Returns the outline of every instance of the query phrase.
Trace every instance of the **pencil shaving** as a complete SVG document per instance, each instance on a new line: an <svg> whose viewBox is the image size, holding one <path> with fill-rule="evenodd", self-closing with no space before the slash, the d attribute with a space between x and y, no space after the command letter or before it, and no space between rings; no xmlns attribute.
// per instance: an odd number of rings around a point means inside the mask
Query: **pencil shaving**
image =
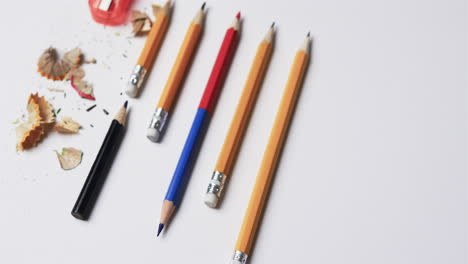
<svg viewBox="0 0 468 264"><path fill-rule="evenodd" d="M66 80L70 80L70 82L73 76L74 81L80 81L84 79L85 75L85 73L82 67L78 67L71 70L69 74L67 75Z"/></svg>
<svg viewBox="0 0 468 264"><path fill-rule="evenodd" d="M132 10L131 17L131 22L133 27L132 32L135 36L138 36L147 34L150 30L152 26L152 22L148 15L147 14L137 10Z"/></svg>
<svg viewBox="0 0 468 264"><path fill-rule="evenodd" d="M53 107L49 103L45 98L40 96L39 96L37 92L36 94L31 94L30 97L29 101L34 101L39 107L41 122L42 125L48 126L54 123L55 121L55 116Z"/></svg>
<svg viewBox="0 0 468 264"><path fill-rule="evenodd" d="M81 163L83 154L82 151L71 147L67 148L62 148L62 152L60 153L57 151L55 151L60 164L61 168L65 170L70 170L75 168Z"/></svg>
<svg viewBox="0 0 468 264"><path fill-rule="evenodd" d="M40 124L39 105L32 103L28 103L27 109L29 114L28 120L24 123L19 125L16 129L17 141L16 147L18 151L22 151L26 149L32 148L39 140L43 132Z"/></svg>
<svg viewBox="0 0 468 264"><path fill-rule="evenodd" d="M39 141L43 138L48 131L51 126L55 121L55 117L53 109L51 105L47 101L44 97L40 97L37 93L35 94L31 94L28 99L27 109L28 113L28 120L24 123L20 125L16 128L17 140L16 147L18 151L22 151L25 149L29 149L36 146Z"/></svg>
<svg viewBox="0 0 468 264"><path fill-rule="evenodd" d="M84 79L85 73L82 67L78 67L71 70L67 75L66 80L70 80L71 84L71 85L77 92L80 96L86 99L92 100L96 100L95 99L93 92L93 86L82 79Z"/></svg>
<svg viewBox="0 0 468 264"><path fill-rule="evenodd" d="M56 48L49 47L40 57L38 64L38 72L43 76L49 79L56 80L71 80L71 85L78 93L82 97L91 100L95 100L93 92L93 86L84 80L85 73L82 67L82 64L96 63L96 59L94 58L90 60L83 60L83 54L80 48L75 48L65 53L61 59L59 57Z"/></svg>
<svg viewBox="0 0 468 264"><path fill-rule="evenodd" d="M68 64L71 68L75 68L78 67L81 61L82 57L83 56L80 48L75 48L65 53L63 57L63 61Z"/></svg>
<svg viewBox="0 0 468 264"><path fill-rule="evenodd" d="M54 129L56 131L60 133L69 134L73 134L78 133L81 127L81 125L75 121L70 117L63 117L60 121L55 124Z"/></svg>
<svg viewBox="0 0 468 264"><path fill-rule="evenodd" d="M71 84L72 86L79 95L83 98L91 100L95 100L95 98L93 92L93 86L85 81L81 79L77 78L78 80L78 82L75 78L75 76L71 76Z"/></svg>
<svg viewBox="0 0 468 264"><path fill-rule="evenodd" d="M153 22L149 16L145 13L138 10L132 10L131 17L131 22L133 27L132 32L135 36L139 36L147 34L151 29ZM159 5L152 5L152 11L154 16L157 17L157 13L158 14L162 7Z"/></svg>
<svg viewBox="0 0 468 264"><path fill-rule="evenodd" d="M42 76L52 80L62 80L65 76L71 69L70 65L59 58L57 50L51 47L46 49L40 57L38 63L38 71Z"/></svg>

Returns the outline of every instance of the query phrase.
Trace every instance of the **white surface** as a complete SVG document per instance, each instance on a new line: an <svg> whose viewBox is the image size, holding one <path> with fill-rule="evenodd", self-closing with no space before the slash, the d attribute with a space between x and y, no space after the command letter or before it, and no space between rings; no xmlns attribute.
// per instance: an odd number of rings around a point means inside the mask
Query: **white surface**
<svg viewBox="0 0 468 264"><path fill-rule="evenodd" d="M2 172L0 176L0 263L190 263L228 263L230 258L295 51L309 29L314 39L313 62L308 72L259 235L250 263L314 263L329 264L422 263L459 264L468 262L467 195L467 137L468 9L466 1L421 0L303 1L209 1L206 32L162 143L154 144L145 137L146 129L188 24L201 4L197 1L177 1L171 26L149 79L139 98L130 100L129 129L90 221L85 222L74 219L70 212L114 113L126 97L122 95L144 40L129 38L130 26L106 28L91 21L86 1L50 1L6 1L0 21L2 56L0 61L3 94L0 137ZM241 41L182 205L163 236L156 238L160 207L226 28L239 9L244 17ZM208 209L202 200L257 46L273 19L279 28L275 52L234 172L219 210ZM14 122L24 112L27 95L36 91L48 96L56 108L63 108L59 116L70 115L85 126L79 135L64 136L52 133L34 151L15 153ZM64 51L79 45L89 58L96 57L98 64L85 66L86 79L94 84L98 107L89 113L83 110L94 103L79 98L67 84L45 80L36 73L36 59L50 44ZM53 150L66 146L81 148L85 152L83 163L73 171L61 171ZM47 91L48 86L67 89L67 97ZM149 10L150 0L136 4ZM107 117L102 108L112 113Z"/></svg>

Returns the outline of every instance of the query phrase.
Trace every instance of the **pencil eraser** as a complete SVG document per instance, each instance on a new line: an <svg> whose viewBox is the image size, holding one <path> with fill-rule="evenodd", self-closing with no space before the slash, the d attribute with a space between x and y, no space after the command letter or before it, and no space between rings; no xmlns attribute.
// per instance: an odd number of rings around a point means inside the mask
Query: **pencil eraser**
<svg viewBox="0 0 468 264"><path fill-rule="evenodd" d="M127 84L126 91L125 91L128 96L133 98L137 96L138 89L137 85L134 84L130 82Z"/></svg>
<svg viewBox="0 0 468 264"><path fill-rule="evenodd" d="M212 208L216 208L218 201L218 196L216 194L212 193L206 193L204 201L207 206Z"/></svg>
<svg viewBox="0 0 468 264"><path fill-rule="evenodd" d="M160 132L155 128L149 127L151 128L147 128L147 132L146 134L147 138L154 142L159 142L160 138Z"/></svg>

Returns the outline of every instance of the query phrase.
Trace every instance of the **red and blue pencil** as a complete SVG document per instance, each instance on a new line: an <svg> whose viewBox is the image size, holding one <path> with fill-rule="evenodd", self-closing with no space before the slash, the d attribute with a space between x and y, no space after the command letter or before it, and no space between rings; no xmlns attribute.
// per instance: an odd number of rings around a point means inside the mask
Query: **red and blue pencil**
<svg viewBox="0 0 468 264"><path fill-rule="evenodd" d="M216 104L217 98L222 87L236 50L239 38L240 20L240 13L238 13L234 21L225 34L223 42L219 51L209 79L193 122L171 181L163 203L157 235L159 236L165 225L167 224L176 208L181 202L185 187L189 178L199 150L201 146L206 129Z"/></svg>

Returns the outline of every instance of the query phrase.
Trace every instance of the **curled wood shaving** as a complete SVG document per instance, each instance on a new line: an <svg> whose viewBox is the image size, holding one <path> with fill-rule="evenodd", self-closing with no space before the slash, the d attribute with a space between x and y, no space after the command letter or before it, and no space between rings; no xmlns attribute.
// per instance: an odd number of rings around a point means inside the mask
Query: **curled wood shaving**
<svg viewBox="0 0 468 264"><path fill-rule="evenodd" d="M40 57L38 63L38 72L43 76L49 79L56 80L63 80L70 71L72 69L78 67L81 61L82 55L81 49L77 48L71 50L65 53L62 59L59 58L56 48L51 47L46 49Z"/></svg>
<svg viewBox="0 0 468 264"><path fill-rule="evenodd" d="M75 168L81 163L83 154L82 151L71 147L67 148L62 148L62 152L60 153L57 151L55 151L60 163L61 168L65 170L70 170Z"/></svg>
<svg viewBox="0 0 468 264"><path fill-rule="evenodd" d="M55 117L53 108L47 101L44 97L40 97L37 93L35 94L31 94L28 99L27 109L28 113L28 120L20 125L16 128L17 140L17 150L20 151L34 147L43 138L50 128L55 121Z"/></svg>
<svg viewBox="0 0 468 264"><path fill-rule="evenodd" d="M18 151L22 151L26 149L32 148L38 142L42 135L43 131L40 122L39 105L32 103L28 103L27 108L29 114L28 119L25 123L20 124L16 129L17 141L16 147Z"/></svg>
<svg viewBox="0 0 468 264"><path fill-rule="evenodd" d="M147 14L137 10L132 10L130 21L131 21L133 29L132 28L132 33L136 36L144 35L148 33L150 30L152 26L152 22L148 15Z"/></svg>
<svg viewBox="0 0 468 264"><path fill-rule="evenodd" d="M75 48L65 53L63 57L63 61L68 64L71 68L75 68L78 67L81 61L82 57L83 56L80 48Z"/></svg>
<svg viewBox="0 0 468 264"><path fill-rule="evenodd" d="M75 121L70 117L63 117L60 121L55 124L54 129L56 131L60 133L70 134L74 134L79 132L79 130L81 127L81 125Z"/></svg>
<svg viewBox="0 0 468 264"><path fill-rule="evenodd" d="M59 58L56 49L51 47L46 50L43 53L40 57L38 63L38 72L44 77L54 80L63 80L66 74L70 71L71 67L70 65Z"/></svg>
<svg viewBox="0 0 468 264"><path fill-rule="evenodd" d="M70 80L71 81L71 85L77 92L81 97L91 100L95 100L95 98L93 92L93 86L85 81L84 79L85 73L82 67L78 67L71 70L67 75L66 80Z"/></svg>
<svg viewBox="0 0 468 264"><path fill-rule="evenodd" d="M74 76L71 76L71 85L79 95L83 98L91 100L95 100L95 98L93 92L93 86L85 81L84 80L80 80L76 81Z"/></svg>
<svg viewBox="0 0 468 264"><path fill-rule="evenodd" d="M84 79L85 73L82 67L78 67L73 69L66 75L65 80L70 80L71 82L72 77L75 82L80 81L83 79Z"/></svg>
<svg viewBox="0 0 468 264"><path fill-rule="evenodd" d="M45 98L40 96L39 96L37 92L36 94L31 94L28 101L32 101L36 103L39 107L41 122L42 125L50 125L54 123L55 121L55 117L54 110L53 108Z"/></svg>

